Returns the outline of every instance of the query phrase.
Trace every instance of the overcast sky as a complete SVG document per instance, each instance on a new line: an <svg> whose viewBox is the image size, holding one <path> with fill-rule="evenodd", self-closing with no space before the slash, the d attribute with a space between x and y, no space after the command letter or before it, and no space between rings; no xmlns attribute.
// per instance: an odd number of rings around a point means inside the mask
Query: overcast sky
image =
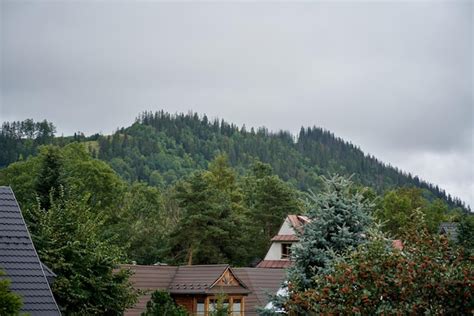
<svg viewBox="0 0 474 316"><path fill-rule="evenodd" d="M473 27L473 1L402 1L271 3L176 3L125 1L1 1L1 80L0 121L30 118L51 120L65 136L75 131L111 133L115 128L130 125L140 111L163 109L172 113L191 110L248 126L265 126L272 130L282 129L297 132L301 126L320 126L353 143L384 161L439 185L474 206Z"/></svg>

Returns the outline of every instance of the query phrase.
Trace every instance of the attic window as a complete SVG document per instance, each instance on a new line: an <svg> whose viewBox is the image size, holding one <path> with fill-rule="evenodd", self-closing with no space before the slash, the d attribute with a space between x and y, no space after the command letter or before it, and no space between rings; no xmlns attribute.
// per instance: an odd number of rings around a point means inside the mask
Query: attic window
<svg viewBox="0 0 474 316"><path fill-rule="evenodd" d="M281 246L281 259L289 259L291 254L291 243L282 243Z"/></svg>

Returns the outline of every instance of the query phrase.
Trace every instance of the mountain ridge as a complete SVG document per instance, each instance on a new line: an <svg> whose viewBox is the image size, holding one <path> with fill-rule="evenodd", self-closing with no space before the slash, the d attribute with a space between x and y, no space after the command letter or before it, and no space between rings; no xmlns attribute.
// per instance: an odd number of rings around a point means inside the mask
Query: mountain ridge
<svg viewBox="0 0 474 316"><path fill-rule="evenodd" d="M38 146L45 144L63 145L75 141L83 142L94 157L108 162L116 172L129 181L143 181L156 186L165 186L173 183L197 169L205 169L210 161L218 154L223 153L227 155L232 166L242 173L256 160L270 164L277 175L301 190L318 190L320 183L319 176L336 173L348 176L352 175L357 183L374 188L379 193L396 187L411 186L422 188L429 199L440 198L447 202L451 207L459 207L465 210L471 209L463 201L435 185L414 176L363 152L360 147L335 135L328 130L314 126L301 128L299 133L295 135L287 131L270 131L264 127L248 129L245 125L241 127L221 119L210 119L205 115L200 115L194 112L171 114L162 110L155 112L142 112L130 126L120 128L109 135L95 134L87 137L80 133L76 133L72 136L56 137L53 125L46 121L36 123L29 119L22 122L4 123L0 131L0 146L9 146L10 150L0 155L0 167L36 152Z"/></svg>

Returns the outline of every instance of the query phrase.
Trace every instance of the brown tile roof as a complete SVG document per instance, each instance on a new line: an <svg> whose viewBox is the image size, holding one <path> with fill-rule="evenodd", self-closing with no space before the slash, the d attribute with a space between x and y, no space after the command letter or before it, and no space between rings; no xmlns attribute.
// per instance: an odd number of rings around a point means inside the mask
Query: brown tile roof
<svg viewBox="0 0 474 316"><path fill-rule="evenodd" d="M215 282L223 275L226 270L230 269L231 273L236 277L228 265L194 265L190 266L179 266L172 281L168 287L168 291L173 294L196 294L217 293L226 292L224 293L241 294L248 293L246 286L242 281L238 280L241 284L241 286L231 287L228 286L217 289L212 289Z"/></svg>
<svg viewBox="0 0 474 316"><path fill-rule="evenodd" d="M122 268L127 268L136 273L132 276L131 280L135 288L149 291L160 290L165 290L173 294L212 294L221 293L224 288L218 285L210 288L228 268L234 276L243 286L229 286L225 287L225 292L235 294L248 294L245 305L246 315L251 316L257 315L256 310L256 306L265 306L268 301L266 293L276 293L284 279L285 271L281 269L243 268L231 268L227 265L215 265L177 266L153 266L123 265ZM146 308L146 303L150 298L150 294L141 296L137 305L133 308L125 311L125 316L139 316Z"/></svg>
<svg viewBox="0 0 474 316"><path fill-rule="evenodd" d="M292 263L290 260L262 260L257 266L257 268L279 269L282 269L290 267Z"/></svg>
<svg viewBox="0 0 474 316"><path fill-rule="evenodd" d="M122 265L121 268L131 270L133 274L130 279L135 289L143 290L145 294L139 297L137 304L133 308L129 309L125 312L125 315L130 316L140 316L143 311L145 311L147 302L150 300L152 292L156 290L167 290L173 278L178 267L174 266L132 265Z"/></svg>
<svg viewBox="0 0 474 316"><path fill-rule="evenodd" d="M307 216L301 215L288 215L288 217L287 217L294 229L299 230L303 227L303 225L309 222L309 218Z"/></svg>
<svg viewBox="0 0 474 316"><path fill-rule="evenodd" d="M295 235L276 235L270 240L273 241L297 241L299 240L297 236Z"/></svg>
<svg viewBox="0 0 474 316"><path fill-rule="evenodd" d="M121 265L121 269L130 269L133 273L131 280L132 283L135 288L143 290L152 289L154 290L159 289L167 289L172 281L178 267L174 266L135 265L134 265Z"/></svg>
<svg viewBox="0 0 474 316"><path fill-rule="evenodd" d="M286 271L282 269L249 268L234 268L233 270L240 279L247 284L251 292L245 300L245 316L254 316L258 315L257 310L258 307L264 307L269 301L268 295L276 294L283 282L285 277Z"/></svg>

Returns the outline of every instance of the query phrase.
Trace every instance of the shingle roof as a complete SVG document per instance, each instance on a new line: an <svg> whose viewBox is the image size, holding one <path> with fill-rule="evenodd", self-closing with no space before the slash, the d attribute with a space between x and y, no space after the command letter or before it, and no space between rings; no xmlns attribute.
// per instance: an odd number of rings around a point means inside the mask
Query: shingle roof
<svg viewBox="0 0 474 316"><path fill-rule="evenodd" d="M55 301L48 283L45 272L33 244L25 222L18 204L12 191L9 187L0 187L0 267L5 273L7 278L11 280L11 290L21 296L23 302L22 311L34 316L49 315L60 315L58 307ZM50 271L47 276L51 276Z"/></svg>
<svg viewBox="0 0 474 316"><path fill-rule="evenodd" d="M204 294L225 271L230 266L223 264L225 265L211 265L179 266L173 279L169 286L169 293L202 293Z"/></svg>
<svg viewBox="0 0 474 316"><path fill-rule="evenodd" d="M249 292L246 285L240 280L238 278L228 264L219 265L215 264L216 265L202 265L180 266L178 267L174 276L168 287L168 291L173 294L204 294L219 293L246 294ZM224 273L229 270L237 281L236 285L222 287L215 285L215 284Z"/></svg>
<svg viewBox="0 0 474 316"><path fill-rule="evenodd" d="M142 290L146 293L139 297L136 305L126 311L125 315L130 316L139 316L144 310L145 312L147 302L151 299L151 293L156 290L167 290L175 274L178 267L174 266L132 265L122 265L121 268L128 269L134 272L130 279L130 280L134 288Z"/></svg>
<svg viewBox="0 0 474 316"><path fill-rule="evenodd" d="M267 293L276 293L283 281L285 271L281 269L239 268L231 268L227 265L215 265L177 266L153 266L123 265L122 268L127 268L134 272L131 278L132 283L135 288L145 290L164 290L173 294L209 294L222 293L223 288L218 286L211 287L224 273L228 269L239 282L242 286L227 286L225 292L232 294L248 294L245 305L245 314L250 316L257 315L256 310L257 306L265 306L268 301ZM148 294L139 298L139 302L133 308L126 311L124 315L131 316L139 315L145 310L147 301L151 298Z"/></svg>
<svg viewBox="0 0 474 316"><path fill-rule="evenodd" d="M257 268L279 269L282 269L290 267L292 265L292 261L288 260L262 260L257 266Z"/></svg>
<svg viewBox="0 0 474 316"><path fill-rule="evenodd" d="M249 268L234 268L233 270L240 279L247 284L251 292L245 300L245 316L254 316L258 315L257 310L258 307L264 307L269 301L269 295L275 295L281 286L284 280L286 271L282 269Z"/></svg>

